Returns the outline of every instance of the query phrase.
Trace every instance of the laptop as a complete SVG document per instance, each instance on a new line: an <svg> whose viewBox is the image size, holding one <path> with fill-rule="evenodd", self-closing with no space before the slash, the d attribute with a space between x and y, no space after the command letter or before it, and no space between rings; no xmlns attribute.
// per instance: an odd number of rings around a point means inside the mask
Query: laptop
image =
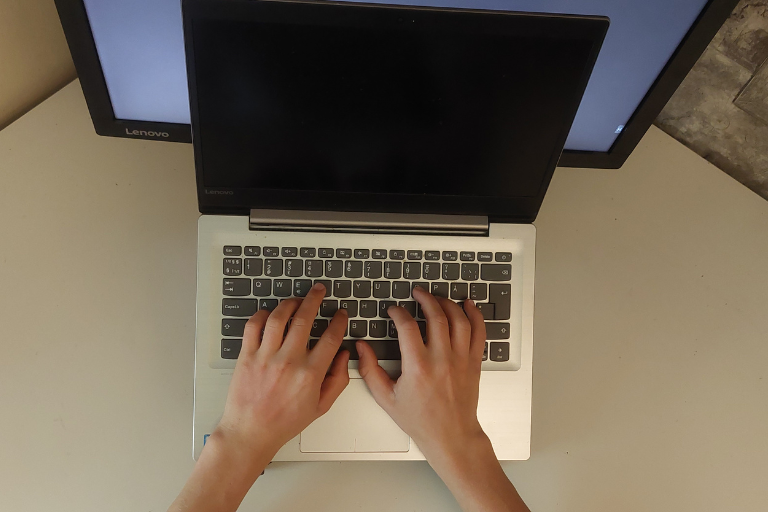
<svg viewBox="0 0 768 512"><path fill-rule="evenodd" d="M247 0L184 0L183 10L199 208L193 452L196 459L220 418L247 319L259 309L273 310L285 297L304 296L315 282L324 282L328 291L307 343L316 341L337 309L347 309L350 324L342 347L351 350L350 383L330 411L279 450L274 460L423 460L421 451L376 404L358 373L354 340L368 340L386 371L396 378L401 367L397 332L386 312L390 304L402 305L424 328L423 314L410 294L415 284L456 301L475 299L486 320L487 340L481 375L478 417L500 460L527 459L530 453L535 247L534 221L562 150L608 26L606 18L348 3Z"/></svg>

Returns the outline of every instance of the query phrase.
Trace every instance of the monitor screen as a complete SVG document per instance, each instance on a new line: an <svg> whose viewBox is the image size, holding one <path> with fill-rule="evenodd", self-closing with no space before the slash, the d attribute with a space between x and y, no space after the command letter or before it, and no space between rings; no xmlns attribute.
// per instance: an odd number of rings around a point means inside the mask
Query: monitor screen
<svg viewBox="0 0 768 512"><path fill-rule="evenodd" d="M408 5L594 15L608 16L612 23L566 143L565 149L602 152L608 151L706 4L706 0L378 0L378 3ZM117 119L189 124L190 119L180 4L180 0L84 0L85 6L114 112Z"/></svg>
<svg viewBox="0 0 768 512"><path fill-rule="evenodd" d="M328 22L311 16L286 23L267 20L237 21L201 18L192 20L197 117L196 134L205 188L276 189L332 192L497 197L537 197L544 180L557 161L599 42L586 30L596 25L593 20L537 18L424 11L391 23L386 12L377 15L365 10L370 18L355 18L355 22ZM333 20L336 12L323 13Z"/></svg>

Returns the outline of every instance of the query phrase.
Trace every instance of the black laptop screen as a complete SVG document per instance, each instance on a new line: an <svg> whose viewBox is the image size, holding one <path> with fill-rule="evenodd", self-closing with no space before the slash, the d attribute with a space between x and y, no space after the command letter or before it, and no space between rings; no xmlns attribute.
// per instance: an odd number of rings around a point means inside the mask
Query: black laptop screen
<svg viewBox="0 0 768 512"><path fill-rule="evenodd" d="M526 197L537 195L554 160L558 157L580 97L584 71L590 57L594 41L562 37L556 33L532 36L496 30L480 30L470 22L458 29L437 24L416 27L417 20L401 19L389 26L350 27L339 24L286 23L255 21L196 20L193 25L198 116L196 129L205 188L266 189L457 196Z"/></svg>

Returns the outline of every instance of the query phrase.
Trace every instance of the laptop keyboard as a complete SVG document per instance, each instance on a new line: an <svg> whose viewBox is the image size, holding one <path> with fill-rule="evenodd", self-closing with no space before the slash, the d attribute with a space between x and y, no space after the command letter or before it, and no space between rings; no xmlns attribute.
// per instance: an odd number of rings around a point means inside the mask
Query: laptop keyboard
<svg viewBox="0 0 768 512"><path fill-rule="evenodd" d="M221 340L221 359L238 359L245 323L258 310L274 310L281 300L292 297L304 297L315 283L323 283L326 288L326 296L311 330L309 344L313 347L338 309L345 309L349 317L349 324L342 347L350 351L351 359L358 359L354 343L362 338L371 345L380 360L400 360L396 326L386 312L391 305L400 305L415 318L424 336L426 332L426 323L420 306L412 297L412 289L417 284L435 295L451 299L460 304L467 298L473 299L486 320L487 340L483 360L506 362L510 356L510 339L511 252L443 251L297 247L242 246L228 245L223 247L223 260Z"/></svg>

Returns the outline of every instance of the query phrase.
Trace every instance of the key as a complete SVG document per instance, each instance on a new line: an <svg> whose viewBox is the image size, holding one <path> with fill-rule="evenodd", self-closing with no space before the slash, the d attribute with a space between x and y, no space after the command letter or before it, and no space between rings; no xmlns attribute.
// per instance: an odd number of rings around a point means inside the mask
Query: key
<svg viewBox="0 0 768 512"><path fill-rule="evenodd" d="M236 258L223 258L223 274L227 276L238 276L242 274L242 259Z"/></svg>
<svg viewBox="0 0 768 512"><path fill-rule="evenodd" d="M457 263L443 263L442 268L442 279L445 280L451 281L459 279L460 265Z"/></svg>
<svg viewBox="0 0 768 512"><path fill-rule="evenodd" d="M443 297L448 299L449 293L449 284L446 282L436 282L432 284L432 288L431 293L435 296Z"/></svg>
<svg viewBox="0 0 768 512"><path fill-rule="evenodd" d="M308 279L295 279L294 282L293 291L293 295L297 297L305 297L308 293L312 286L312 281Z"/></svg>
<svg viewBox="0 0 768 512"><path fill-rule="evenodd" d="M242 337L244 333L244 327L248 320L246 319L241 319L228 318L222 319L221 326L221 332L222 336L237 337Z"/></svg>
<svg viewBox="0 0 768 512"><path fill-rule="evenodd" d="M278 297L290 297L292 293L292 281L289 279L275 279L273 285L273 294Z"/></svg>
<svg viewBox="0 0 768 512"><path fill-rule="evenodd" d="M271 295L272 279L253 279L253 295L260 297L266 297Z"/></svg>
<svg viewBox="0 0 768 512"><path fill-rule="evenodd" d="M371 256L375 259L386 259L387 257L387 251L384 249L374 249L373 252L373 256Z"/></svg>
<svg viewBox="0 0 768 512"><path fill-rule="evenodd" d="M495 304L495 310L494 314L496 320L507 320L510 318L511 298L511 285L507 284L490 284L489 291L489 302Z"/></svg>
<svg viewBox="0 0 768 512"><path fill-rule="evenodd" d="M333 249L329 248L320 248L319 251L319 257L322 258L332 258L334 257L334 253Z"/></svg>
<svg viewBox="0 0 768 512"><path fill-rule="evenodd" d="M441 268L440 263L425 262L423 265L423 278L429 280L435 280L440 278Z"/></svg>
<svg viewBox="0 0 768 512"><path fill-rule="evenodd" d="M485 262L489 262L493 261L493 254L490 252L482 252L478 253L478 261Z"/></svg>
<svg viewBox="0 0 768 512"><path fill-rule="evenodd" d="M485 281L507 281L511 279L511 264L482 264L481 271L481 278Z"/></svg>
<svg viewBox="0 0 768 512"><path fill-rule="evenodd" d="M257 300L253 299L222 299L222 314L226 316L249 317L256 313L258 306Z"/></svg>
<svg viewBox="0 0 768 512"><path fill-rule="evenodd" d="M388 312L388 308L392 306L396 306L398 302L394 301L383 300L379 302L379 317L384 318L390 318Z"/></svg>
<svg viewBox="0 0 768 512"><path fill-rule="evenodd" d="M401 356L400 352L399 345L396 341L388 340L370 340L365 340L373 350L379 360L400 360ZM355 339L344 339L339 350L344 349L349 350L350 356L350 360L358 360L359 356L356 349Z"/></svg>
<svg viewBox="0 0 768 512"><path fill-rule="evenodd" d="M417 303L414 301L400 301L398 305L402 307L414 318L416 317L417 309Z"/></svg>
<svg viewBox="0 0 768 512"><path fill-rule="evenodd" d="M404 264L403 269L403 278L410 280L416 280L421 278L421 262L409 262Z"/></svg>
<svg viewBox="0 0 768 512"><path fill-rule="evenodd" d="M407 252L407 256L408 260L421 260L422 258L422 251L420 250L410 250Z"/></svg>
<svg viewBox="0 0 768 512"><path fill-rule="evenodd" d="M397 260L403 260L405 257L405 251L403 250L391 250L390 249L389 254L390 259Z"/></svg>
<svg viewBox="0 0 768 512"><path fill-rule="evenodd" d="M310 336L317 338L321 337L327 328L329 324L328 320L322 319L314 319L310 332Z"/></svg>
<svg viewBox="0 0 768 512"><path fill-rule="evenodd" d="M479 301L486 300L487 296L487 283L470 283L470 298L475 301Z"/></svg>
<svg viewBox="0 0 768 512"><path fill-rule="evenodd" d="M339 260L325 260L325 277L334 278L342 277L343 273L343 262Z"/></svg>
<svg viewBox="0 0 768 512"><path fill-rule="evenodd" d="M382 262L376 261L366 261L364 264L364 274L367 279L378 279L382 277Z"/></svg>
<svg viewBox="0 0 768 512"><path fill-rule="evenodd" d="M384 277L387 279L397 279L401 278L402 272L402 262L388 261L384 263Z"/></svg>
<svg viewBox="0 0 768 512"><path fill-rule="evenodd" d="M353 286L353 296L357 298L367 298L371 296L371 281L354 281Z"/></svg>
<svg viewBox="0 0 768 512"><path fill-rule="evenodd" d="M421 287L423 290L428 291L430 290L430 287L428 282L416 282L412 283L412 290L417 286Z"/></svg>
<svg viewBox="0 0 768 512"><path fill-rule="evenodd" d="M462 301L468 298L468 283L459 283L453 282L451 286L450 296L452 300Z"/></svg>
<svg viewBox="0 0 768 512"><path fill-rule="evenodd" d="M406 281L396 281L392 283L392 297L399 299L406 299L410 297L411 290L410 289L410 283Z"/></svg>
<svg viewBox="0 0 768 512"><path fill-rule="evenodd" d="M263 272L263 260L259 258L246 258L244 261L244 275L252 277L261 276Z"/></svg>
<svg viewBox="0 0 768 512"><path fill-rule="evenodd" d="M247 296L251 294L251 280L246 278L240 278L236 279L223 279L223 295L228 296Z"/></svg>
<svg viewBox="0 0 768 512"><path fill-rule="evenodd" d="M333 317L338 309L338 300L323 300L320 307L320 316L329 318Z"/></svg>
<svg viewBox="0 0 768 512"><path fill-rule="evenodd" d="M349 324L349 335L354 338L363 338L367 337L368 333L368 320L351 320Z"/></svg>
<svg viewBox="0 0 768 512"><path fill-rule="evenodd" d="M485 322L486 328L486 340L495 340L510 339L510 323Z"/></svg>
<svg viewBox="0 0 768 512"><path fill-rule="evenodd" d="M490 360L495 361L501 362L509 360L509 354L510 344L507 342L491 342L490 345L489 356Z"/></svg>
<svg viewBox="0 0 768 512"><path fill-rule="evenodd" d="M475 254L474 252L466 251L461 251L460 254L460 260L463 261L474 261L475 259Z"/></svg>
<svg viewBox="0 0 768 512"><path fill-rule="evenodd" d="M488 342L485 342L484 350L483 354L482 361L486 361L488 356Z"/></svg>
<svg viewBox="0 0 768 512"><path fill-rule="evenodd" d="M283 260L279 259L266 259L264 266L264 275L270 277L278 277L283 275Z"/></svg>
<svg viewBox="0 0 768 512"><path fill-rule="evenodd" d="M476 305L482 314L485 320L494 320L494 315L495 305L491 303L477 303Z"/></svg>
<svg viewBox="0 0 768 512"><path fill-rule="evenodd" d="M242 248L239 246L224 246L223 253L226 256L240 256L242 252Z"/></svg>
<svg viewBox="0 0 768 512"><path fill-rule="evenodd" d="M458 253L455 251L443 251L442 256L443 260L446 261L456 261L458 258Z"/></svg>
<svg viewBox="0 0 768 512"><path fill-rule="evenodd" d="M242 339L221 339L221 359L237 359L241 350L242 344Z"/></svg>
<svg viewBox="0 0 768 512"><path fill-rule="evenodd" d="M342 258L346 259L352 257L352 250L350 249L344 249L338 248L340 249L336 249L336 258Z"/></svg>
<svg viewBox="0 0 768 512"><path fill-rule="evenodd" d="M335 280L334 283L334 291L333 296L339 298L347 298L351 296L352 292L352 282L347 280Z"/></svg>
<svg viewBox="0 0 768 512"><path fill-rule="evenodd" d="M324 264L322 260L305 260L305 273L307 277L322 277Z"/></svg>
<svg viewBox="0 0 768 512"><path fill-rule="evenodd" d="M385 338L387 335L387 320L371 320L369 323L369 336L373 338Z"/></svg>
<svg viewBox="0 0 768 512"><path fill-rule="evenodd" d="M303 260L299 259L289 259L285 261L285 275L289 277L301 277L303 274L303 268L304 264Z"/></svg>
<svg viewBox="0 0 768 512"><path fill-rule="evenodd" d="M421 319L425 319L426 318L424 313L419 303L417 303L417 318Z"/></svg>
<svg viewBox="0 0 768 512"><path fill-rule="evenodd" d="M476 263L463 263L461 266L461 279L467 281L474 281L478 280L479 276L479 265Z"/></svg>
<svg viewBox="0 0 768 512"><path fill-rule="evenodd" d="M259 310L266 310L272 312L278 305L278 299L259 299Z"/></svg>
<svg viewBox="0 0 768 512"><path fill-rule="evenodd" d="M328 280L319 280L315 279L313 284L317 284L319 283L324 285L326 291L325 292L325 297L330 297L332 294L333 289L332 286L332 281Z"/></svg>
<svg viewBox="0 0 768 512"><path fill-rule="evenodd" d="M246 246L245 249L245 253L244 251L245 256L260 256L261 254L261 248L257 246Z"/></svg>
<svg viewBox="0 0 768 512"><path fill-rule="evenodd" d="M388 324L388 333L390 338L392 338L397 339L398 337L397 329L394 321L389 321Z"/></svg>
<svg viewBox="0 0 768 512"><path fill-rule="evenodd" d="M512 254L509 252L496 252L495 255L495 261L500 262L508 262L512 260Z"/></svg>
<svg viewBox="0 0 768 512"><path fill-rule="evenodd" d="M355 249L354 254L354 258L357 259L368 259L370 256L370 251L367 249Z"/></svg>
<svg viewBox="0 0 768 512"><path fill-rule="evenodd" d="M358 301L354 300L341 300L340 303L339 309L346 310L349 318L353 318L358 316Z"/></svg>
<svg viewBox="0 0 768 512"><path fill-rule="evenodd" d="M282 250L282 256L285 258L294 258L298 256L298 249L295 247L283 247Z"/></svg>
<svg viewBox="0 0 768 512"><path fill-rule="evenodd" d="M391 294L390 293L390 282L386 281L375 281L373 285L373 298L389 298Z"/></svg>
<svg viewBox="0 0 768 512"><path fill-rule="evenodd" d="M375 318L378 313L378 305L377 301L373 300L364 300L360 302L360 307L359 316L366 318Z"/></svg>
<svg viewBox="0 0 768 512"><path fill-rule="evenodd" d="M316 249L314 248L310 248L302 247L300 250L300 256L303 258L315 258L316 256Z"/></svg>
<svg viewBox="0 0 768 512"><path fill-rule="evenodd" d="M363 261L347 261L345 265L345 277L350 278L358 278L362 277L363 273Z"/></svg>
<svg viewBox="0 0 768 512"><path fill-rule="evenodd" d="M421 334L422 340L426 342L427 338L427 326L425 321L417 321L417 324L419 328Z"/></svg>
<svg viewBox="0 0 768 512"><path fill-rule="evenodd" d="M426 251L425 254L425 259L428 260L436 261L440 259L440 252L438 251Z"/></svg>
<svg viewBox="0 0 768 512"><path fill-rule="evenodd" d="M267 257L278 257L280 253L279 254L279 249L276 247L264 247L264 256Z"/></svg>

